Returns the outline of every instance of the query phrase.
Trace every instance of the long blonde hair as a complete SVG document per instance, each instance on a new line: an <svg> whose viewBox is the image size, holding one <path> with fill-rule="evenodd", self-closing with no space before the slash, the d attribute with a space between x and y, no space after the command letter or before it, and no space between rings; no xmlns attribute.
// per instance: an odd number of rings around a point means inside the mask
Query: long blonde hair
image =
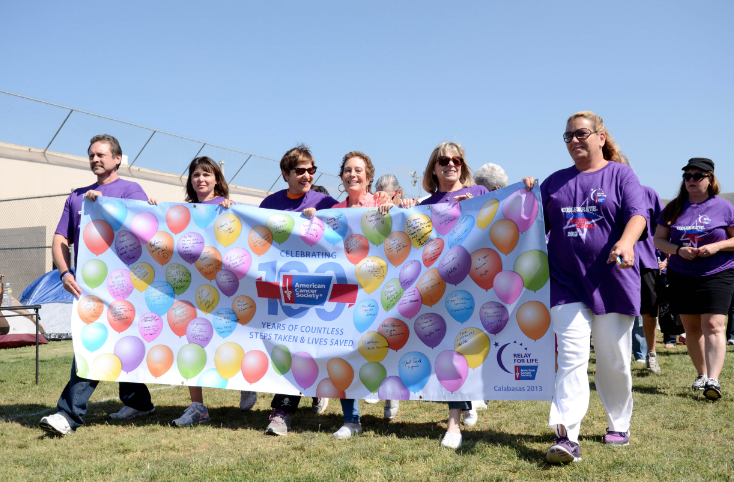
<svg viewBox="0 0 734 482"><path fill-rule="evenodd" d="M626 156L622 153L621 149L613 139L603 122L602 118L591 111L580 111L570 116L567 121L567 124L577 118L583 118L588 120L592 123L594 130L599 133L603 132L606 136L606 140L602 150L604 159L610 161L629 165Z"/></svg>
<svg viewBox="0 0 734 482"><path fill-rule="evenodd" d="M439 157L446 155L451 151L456 152L464 161L461 167L461 172L459 180L465 188L474 185L473 174L466 161L464 148L460 144L453 142L441 142L433 151L429 159L424 175L422 185L424 190L432 194L438 191L439 187L438 180L434 172L435 166Z"/></svg>

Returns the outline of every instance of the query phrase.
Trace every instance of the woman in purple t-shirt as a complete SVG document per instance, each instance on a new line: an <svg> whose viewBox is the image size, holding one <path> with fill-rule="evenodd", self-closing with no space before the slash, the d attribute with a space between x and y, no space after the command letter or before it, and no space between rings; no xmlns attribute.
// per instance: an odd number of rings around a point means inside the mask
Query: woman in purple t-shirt
<svg viewBox="0 0 734 482"><path fill-rule="evenodd" d="M688 351L698 374L692 386L692 390L703 390L707 399L718 400L721 396L721 388L718 379L724 363L726 352L725 323L734 290L734 205L718 196L720 188L714 173L714 163L710 159L692 158L684 168L683 180L677 197L666 206L660 217L655 235L655 244L658 249L670 255L668 263L668 277L671 311L680 315L686 334Z"/></svg>

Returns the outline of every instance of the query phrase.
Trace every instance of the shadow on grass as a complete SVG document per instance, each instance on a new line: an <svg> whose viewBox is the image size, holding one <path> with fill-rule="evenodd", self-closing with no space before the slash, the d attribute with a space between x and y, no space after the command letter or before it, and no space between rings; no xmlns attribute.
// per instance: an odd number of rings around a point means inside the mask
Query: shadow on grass
<svg viewBox="0 0 734 482"><path fill-rule="evenodd" d="M0 421L18 422L22 425L26 425L23 422L36 417L40 418L43 415L40 413L52 412L56 409L47 405L33 404L12 404L10 405L4 405L0 406Z"/></svg>

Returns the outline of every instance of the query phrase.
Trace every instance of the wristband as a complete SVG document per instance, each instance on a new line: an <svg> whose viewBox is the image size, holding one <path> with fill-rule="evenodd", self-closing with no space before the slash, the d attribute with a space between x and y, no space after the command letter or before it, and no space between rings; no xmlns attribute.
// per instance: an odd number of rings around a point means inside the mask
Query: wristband
<svg viewBox="0 0 734 482"><path fill-rule="evenodd" d="M73 271L71 270L67 270L60 274L60 279L63 281L64 276L67 274L72 273L73 275Z"/></svg>
<svg viewBox="0 0 734 482"><path fill-rule="evenodd" d="M682 246L679 245L676 250L675 255L679 255L679 250L680 250Z"/></svg>

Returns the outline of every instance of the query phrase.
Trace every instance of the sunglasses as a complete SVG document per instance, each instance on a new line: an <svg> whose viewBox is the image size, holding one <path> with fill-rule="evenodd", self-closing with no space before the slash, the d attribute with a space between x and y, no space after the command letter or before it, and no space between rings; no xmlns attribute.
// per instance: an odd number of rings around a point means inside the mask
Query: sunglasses
<svg viewBox="0 0 734 482"><path fill-rule="evenodd" d="M597 133L599 130L593 131L586 128L582 128L572 132L565 132L563 135L563 139L565 143L571 143L574 137L580 140L588 138L592 133Z"/></svg>
<svg viewBox="0 0 734 482"><path fill-rule="evenodd" d="M314 166L310 168L294 168L290 170L296 171L295 172L297 176L301 176L305 173L307 172L311 175L315 174L317 170L317 166Z"/></svg>
<svg viewBox="0 0 734 482"><path fill-rule="evenodd" d="M687 172L682 175L682 176L685 181L689 181L694 180L692 181L698 182L702 180L703 179L708 177L708 175L703 173L698 172L692 174Z"/></svg>
<svg viewBox="0 0 734 482"><path fill-rule="evenodd" d="M455 157L442 156L438 158L438 164L443 167L444 167L448 166L450 161L453 161L453 165L456 166L462 166L464 162L463 158L457 156Z"/></svg>

